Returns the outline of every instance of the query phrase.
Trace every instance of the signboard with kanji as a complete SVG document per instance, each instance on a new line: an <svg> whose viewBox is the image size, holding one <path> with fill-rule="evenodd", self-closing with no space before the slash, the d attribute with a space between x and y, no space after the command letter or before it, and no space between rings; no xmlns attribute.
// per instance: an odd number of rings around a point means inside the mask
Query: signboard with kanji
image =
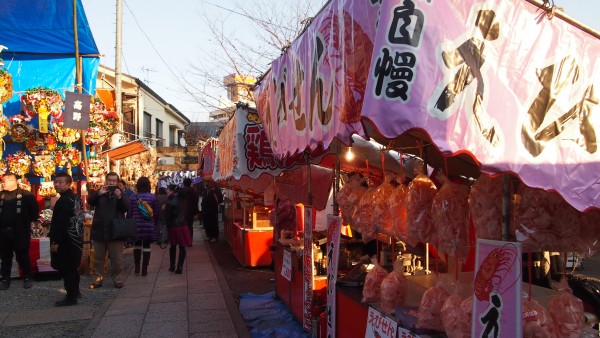
<svg viewBox="0 0 600 338"><path fill-rule="evenodd" d="M89 126L90 114L90 107L91 97L90 95L72 92L66 92L66 96L64 108L64 127L79 130L87 130Z"/></svg>

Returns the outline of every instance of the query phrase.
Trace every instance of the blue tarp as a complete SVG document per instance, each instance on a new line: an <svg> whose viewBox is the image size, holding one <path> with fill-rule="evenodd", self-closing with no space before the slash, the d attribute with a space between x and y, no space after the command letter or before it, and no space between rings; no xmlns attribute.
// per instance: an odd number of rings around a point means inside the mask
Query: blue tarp
<svg viewBox="0 0 600 338"><path fill-rule="evenodd" d="M72 0L1 0L0 5L0 44L7 46L10 52L20 53L51 54L74 54L74 37ZM92 35L81 1L77 0L78 36L80 54L99 54L98 49Z"/></svg>
<svg viewBox="0 0 600 338"><path fill-rule="evenodd" d="M303 328L302 324L300 324L282 301L274 299L274 292L270 292L262 295L247 293L240 294L240 301L239 310L246 324L250 329L250 333L253 338L281 337L282 338L309 338L310 336Z"/></svg>
<svg viewBox="0 0 600 338"><path fill-rule="evenodd" d="M4 115L9 116L19 114L21 109L20 96L29 88L44 87L56 90L64 97L66 91L75 91L76 75L75 48L73 22L73 2L69 0L1 0L0 5L0 44L8 47L0 55L5 63L4 69L11 73L13 81L13 95L9 101L4 104ZM99 53L88 23L81 0L76 0L79 49L82 60L82 84L84 93L94 96L99 63ZM6 136L7 145L5 155L21 149L22 143L11 143L10 138ZM37 126L37 117L31 121L31 125Z"/></svg>

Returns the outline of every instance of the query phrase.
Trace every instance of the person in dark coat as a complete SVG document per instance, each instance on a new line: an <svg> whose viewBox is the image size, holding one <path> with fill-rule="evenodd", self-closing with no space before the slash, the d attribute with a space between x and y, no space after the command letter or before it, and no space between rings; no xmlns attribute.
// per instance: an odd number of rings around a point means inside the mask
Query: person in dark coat
<svg viewBox="0 0 600 338"><path fill-rule="evenodd" d="M165 209L164 207L168 201L167 190L165 187L160 187L156 196L158 206L155 212L158 216L158 226L161 232L165 231L167 234L162 236L164 238L168 238L168 232L167 227L166 229ZM158 244L164 245L168 243L167 242L162 242Z"/></svg>
<svg viewBox="0 0 600 338"><path fill-rule="evenodd" d="M66 295L65 299L54 302L57 307L76 305L80 291L79 287L80 277L78 270L82 257L84 216L80 197L74 194L70 187L72 183L72 177L63 172L57 174L54 183L55 190L60 194L60 198L55 203L52 215L49 236L51 247L51 266L60 272L63 278Z"/></svg>
<svg viewBox="0 0 600 338"><path fill-rule="evenodd" d="M129 201L129 206L128 217L132 218L136 221L137 231L137 235L134 244L133 252L134 260L134 274L140 275L140 260L141 262L141 272L142 276L146 276L151 253L150 244L157 239L157 223L159 215L157 211L159 206L154 195L150 192L151 188L150 180L146 177L140 177L136 184L137 193L132 194ZM138 198L143 201L147 202L154 212L152 218L146 219L141 213L138 207Z"/></svg>
<svg viewBox="0 0 600 338"><path fill-rule="evenodd" d="M91 289L102 287L104 266L104 258L107 251L111 262L111 275L115 288L122 288L124 279L123 255L124 245L124 240L113 240L111 223L113 219L123 217L129 208L129 203L124 192L117 187L119 176L114 172L109 172L105 178L105 184L100 190L93 194L88 199L88 204L94 208L94 214L91 231L91 239L93 240L94 254L94 268L95 280L90 286Z"/></svg>
<svg viewBox="0 0 600 338"><path fill-rule="evenodd" d="M185 221L186 209L187 205L186 201L179 198L176 185L172 184L167 187L168 200L165 206L165 217L169 233L170 251L169 249L170 264L169 271L181 274L186 255L186 247L191 246L192 242L188 227ZM179 256L177 262L177 268L175 268L176 254L176 249L179 245Z"/></svg>
<svg viewBox="0 0 600 338"><path fill-rule="evenodd" d="M206 240L213 242L217 242L219 234L218 221L219 206L223 201L223 196L220 188L213 182L209 182L201 203L203 224L206 232Z"/></svg>
<svg viewBox="0 0 600 338"><path fill-rule="evenodd" d="M190 234L193 241L193 228L194 218L199 214L199 210L198 206L199 198L198 192L192 186L192 180L189 178L185 178L183 181L183 189L181 195L186 201L187 205L186 218L186 222L189 228Z"/></svg>
<svg viewBox="0 0 600 338"><path fill-rule="evenodd" d="M2 261L0 267L1 281L0 286L0 290L5 290L10 287L13 256L13 251L16 256L16 259L22 270L24 279L24 288L32 288L31 271L31 266L29 254L30 241L31 237L31 223L39 216L39 208L34 196L29 192L20 188L18 184L16 175L12 173L6 173L2 178L3 189L0 193L0 256Z"/></svg>

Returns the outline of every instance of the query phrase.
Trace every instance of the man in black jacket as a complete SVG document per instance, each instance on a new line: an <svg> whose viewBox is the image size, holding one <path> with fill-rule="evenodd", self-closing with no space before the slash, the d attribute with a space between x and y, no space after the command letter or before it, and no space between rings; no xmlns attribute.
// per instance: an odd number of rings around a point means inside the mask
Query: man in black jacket
<svg viewBox="0 0 600 338"><path fill-rule="evenodd" d="M5 290L10 287L13 252L15 253L17 261L22 269L24 280L24 288L32 288L30 256L29 258L29 252L31 233L31 222L39 216L39 208L34 196L29 192L18 187L17 176L12 173L6 173L2 178L3 189L0 193L0 255L2 260L0 269L2 280L0 286L0 290Z"/></svg>
<svg viewBox="0 0 600 338"><path fill-rule="evenodd" d="M223 201L223 196L219 187L213 181L208 181L205 195L204 195L201 203L203 224L206 232L206 240L213 242L218 241L219 231L218 222L219 206Z"/></svg>
<svg viewBox="0 0 600 338"><path fill-rule="evenodd" d="M94 273L96 277L94 282L90 286L91 289L102 287L104 266L104 258L107 251L111 262L111 275L115 288L122 288L124 279L123 255L124 245L123 240L114 240L112 236L112 220L116 218L123 217L129 208L129 203L124 192L120 190L117 186L119 179L118 173L110 172L105 176L105 185L97 192L91 195L88 200L88 204L94 208L94 214L91 231L91 239L93 240L94 252Z"/></svg>
<svg viewBox="0 0 600 338"><path fill-rule="evenodd" d="M77 298L80 293L79 288L80 276L78 270L82 256L83 240L83 228L84 218L81 201L79 196L75 195L71 189L72 178L66 173L62 172L57 174L54 183L55 190L60 194L60 198L55 203L51 221L49 236L51 243L51 264L53 268L59 271L62 275L66 292L66 298L55 303L56 307L75 305L77 304Z"/></svg>

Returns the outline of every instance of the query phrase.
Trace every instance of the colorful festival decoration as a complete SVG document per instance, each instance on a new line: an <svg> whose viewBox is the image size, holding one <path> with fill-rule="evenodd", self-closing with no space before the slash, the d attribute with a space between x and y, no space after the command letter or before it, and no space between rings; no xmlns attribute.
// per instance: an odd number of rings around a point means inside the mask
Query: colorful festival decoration
<svg viewBox="0 0 600 338"><path fill-rule="evenodd" d="M35 161L33 164L33 169L34 175L42 177L49 182L51 179L51 175L56 171L56 165L54 161L50 155L45 155L43 156L35 156Z"/></svg>
<svg viewBox="0 0 600 338"><path fill-rule="evenodd" d="M45 155L50 153L57 149L58 142L55 136L51 134L44 134L37 131L31 131L29 138L24 142L29 152L34 155Z"/></svg>
<svg viewBox="0 0 600 338"><path fill-rule="evenodd" d="M37 193L41 196L45 198L50 198L56 196L57 193L54 187L53 182L42 182ZM45 210L49 210L51 209L47 209ZM44 212L43 210L42 213ZM51 217L51 212L50 215ZM40 217L41 219L41 214Z"/></svg>
<svg viewBox="0 0 600 338"><path fill-rule="evenodd" d="M9 154L6 159L8 166L9 171L17 175L22 177L29 172L31 165L31 156L27 155L24 151L18 151L14 154Z"/></svg>
<svg viewBox="0 0 600 338"><path fill-rule="evenodd" d="M7 101L12 97L13 93L12 75L5 70L0 68L0 104L1 104Z"/></svg>
<svg viewBox="0 0 600 338"><path fill-rule="evenodd" d="M55 120L53 123L52 131L53 135L57 138L59 142L67 144L71 144L75 142L80 139L81 135L79 131L74 129L68 128L63 128L63 121Z"/></svg>
<svg viewBox="0 0 600 338"><path fill-rule="evenodd" d="M62 96L55 90L42 87L35 88L26 90L25 94L20 97L25 107L25 111L29 117L36 117L38 114L42 117L46 117L50 115L55 118L59 118L62 114L64 102Z"/></svg>

